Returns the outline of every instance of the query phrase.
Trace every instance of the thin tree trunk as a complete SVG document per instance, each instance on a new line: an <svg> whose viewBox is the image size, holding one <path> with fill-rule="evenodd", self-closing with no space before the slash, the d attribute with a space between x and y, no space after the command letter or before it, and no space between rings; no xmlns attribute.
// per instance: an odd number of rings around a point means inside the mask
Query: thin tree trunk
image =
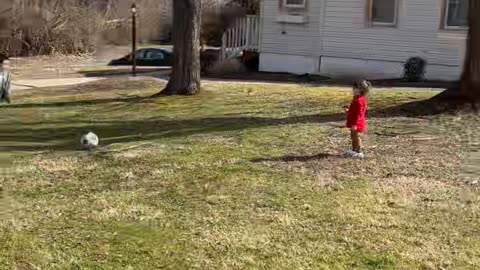
<svg viewBox="0 0 480 270"><path fill-rule="evenodd" d="M480 102L480 0L469 0L470 7L469 18L469 28L465 60L464 68L460 84L460 94L471 102L476 103Z"/></svg>
<svg viewBox="0 0 480 270"><path fill-rule="evenodd" d="M174 0L173 3L173 33L174 59L171 76L166 88L161 91L158 95L192 95L198 93L201 87L200 78L200 37L201 15L201 1L197 0Z"/></svg>

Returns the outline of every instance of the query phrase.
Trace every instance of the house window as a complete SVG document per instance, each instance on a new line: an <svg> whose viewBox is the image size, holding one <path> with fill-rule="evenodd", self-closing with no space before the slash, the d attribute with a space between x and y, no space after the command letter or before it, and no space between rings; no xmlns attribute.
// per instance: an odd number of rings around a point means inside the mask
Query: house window
<svg viewBox="0 0 480 270"><path fill-rule="evenodd" d="M305 8L306 4L306 0L283 0L284 7L291 8Z"/></svg>
<svg viewBox="0 0 480 270"><path fill-rule="evenodd" d="M371 0L370 15L371 23L374 25L388 25L392 26L397 24L397 9L398 5L397 0Z"/></svg>
<svg viewBox="0 0 480 270"><path fill-rule="evenodd" d="M304 24L308 22L307 12L307 0L279 0L279 14L277 17L277 22L282 23L300 24Z"/></svg>
<svg viewBox="0 0 480 270"><path fill-rule="evenodd" d="M445 28L450 29L466 28L468 25L468 14L469 8L468 4L469 0L447 0L446 8L445 21Z"/></svg>

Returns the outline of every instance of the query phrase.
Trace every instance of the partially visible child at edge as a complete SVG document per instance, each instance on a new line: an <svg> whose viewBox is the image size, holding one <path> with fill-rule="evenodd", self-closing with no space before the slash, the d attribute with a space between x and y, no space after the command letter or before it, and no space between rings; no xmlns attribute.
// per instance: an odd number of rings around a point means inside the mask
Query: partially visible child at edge
<svg viewBox="0 0 480 270"><path fill-rule="evenodd" d="M11 76L9 71L10 67L10 62L8 58L9 57L1 56L0 54L0 103L6 102L6 103L10 104L11 102L10 98L10 94Z"/></svg>
<svg viewBox="0 0 480 270"><path fill-rule="evenodd" d="M346 152L345 157L357 158L360 159L364 158L364 155L362 151L362 147L361 134L367 130L366 116L367 108L367 99L366 97L369 92L371 88L371 84L367 81L363 80L365 81L358 82L353 85L353 99L349 108L347 112L347 121L346 126L350 129L351 133L352 146L352 150Z"/></svg>

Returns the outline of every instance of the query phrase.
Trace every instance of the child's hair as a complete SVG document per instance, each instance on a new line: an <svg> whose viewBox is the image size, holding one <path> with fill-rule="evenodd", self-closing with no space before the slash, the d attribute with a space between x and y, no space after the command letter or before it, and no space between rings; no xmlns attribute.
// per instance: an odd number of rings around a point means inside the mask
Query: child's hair
<svg viewBox="0 0 480 270"><path fill-rule="evenodd" d="M360 91L360 95L362 96L366 96L369 92L372 87L371 83L366 80L361 80L363 81L359 81L353 84L353 88L361 90Z"/></svg>

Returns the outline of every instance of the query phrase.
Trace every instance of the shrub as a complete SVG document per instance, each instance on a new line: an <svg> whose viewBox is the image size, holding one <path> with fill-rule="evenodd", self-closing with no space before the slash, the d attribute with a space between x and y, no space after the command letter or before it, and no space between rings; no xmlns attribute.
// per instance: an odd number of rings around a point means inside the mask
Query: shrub
<svg viewBox="0 0 480 270"><path fill-rule="evenodd" d="M413 57L408 59L404 66L404 73L403 77L406 81L411 82L416 82L424 80L424 76L426 72L426 69L427 61L419 57Z"/></svg>
<svg viewBox="0 0 480 270"><path fill-rule="evenodd" d="M243 65L239 59L235 58L231 58L223 61L219 61L214 64L208 71L209 74L220 76L222 75L238 73L243 73L247 71L245 66Z"/></svg>
<svg viewBox="0 0 480 270"><path fill-rule="evenodd" d="M12 56L19 55L23 56L61 53L62 54L73 54L89 52L93 51L97 32L103 27L103 17L101 13L97 11L93 4L87 4L79 0L58 0L42 1L36 0L28 1L24 0L14 1L9 22L8 31L12 34L2 41L0 45L2 51Z"/></svg>
<svg viewBox="0 0 480 270"><path fill-rule="evenodd" d="M0 33L7 32L11 34L2 38L0 42L0 51L12 56L46 55L53 54L81 54L94 52L98 46L111 45L127 45L131 44L130 1L118 0L99 0L95 1L75 0L16 0L12 7L12 12L7 21L8 26L0 16ZM167 24L171 24L170 20L171 16L171 0L138 0L138 27L137 37L139 41L147 42L162 36Z"/></svg>

